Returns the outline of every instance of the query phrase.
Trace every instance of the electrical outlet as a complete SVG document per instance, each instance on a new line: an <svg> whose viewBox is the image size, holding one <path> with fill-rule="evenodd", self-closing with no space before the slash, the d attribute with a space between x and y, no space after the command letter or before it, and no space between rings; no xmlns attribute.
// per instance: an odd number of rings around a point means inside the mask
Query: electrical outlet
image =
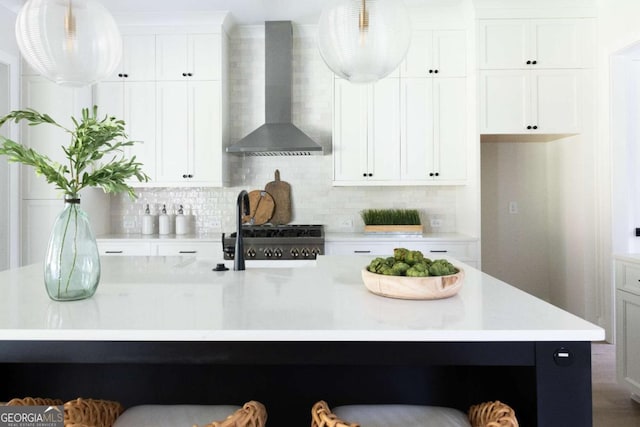
<svg viewBox="0 0 640 427"><path fill-rule="evenodd" d="M431 219L430 222L430 227L433 228L438 228L442 227L442 220L440 219Z"/></svg>
<svg viewBox="0 0 640 427"><path fill-rule="evenodd" d="M340 227L344 229L352 229L353 227L353 220L350 218L346 219L343 219L340 224Z"/></svg>
<svg viewBox="0 0 640 427"><path fill-rule="evenodd" d="M508 207L510 215L511 214L517 214L519 213L518 204L516 201L513 201L509 202L509 207Z"/></svg>

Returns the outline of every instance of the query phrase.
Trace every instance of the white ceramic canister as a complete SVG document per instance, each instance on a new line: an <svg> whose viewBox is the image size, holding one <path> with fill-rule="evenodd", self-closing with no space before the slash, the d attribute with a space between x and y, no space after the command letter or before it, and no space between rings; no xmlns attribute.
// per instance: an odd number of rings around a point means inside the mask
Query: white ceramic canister
<svg viewBox="0 0 640 427"><path fill-rule="evenodd" d="M147 204L144 214L142 215L141 226L141 231L143 235L150 235L155 234L156 230L156 223L155 219L156 216L151 214L149 204Z"/></svg>
<svg viewBox="0 0 640 427"><path fill-rule="evenodd" d="M189 224L189 216L185 215L184 212L183 205L180 205L178 212L175 219L175 231L176 235L181 235L188 234L190 229Z"/></svg>
<svg viewBox="0 0 640 427"><path fill-rule="evenodd" d="M166 210L166 205L163 204L162 210L160 215L159 216L159 234L164 235L171 234L171 219Z"/></svg>

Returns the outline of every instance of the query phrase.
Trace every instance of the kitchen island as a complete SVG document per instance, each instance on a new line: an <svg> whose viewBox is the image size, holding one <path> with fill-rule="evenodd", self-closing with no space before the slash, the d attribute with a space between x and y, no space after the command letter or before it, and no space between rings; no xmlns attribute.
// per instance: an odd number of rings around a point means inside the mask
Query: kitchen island
<svg viewBox="0 0 640 427"><path fill-rule="evenodd" d="M591 426L591 341L604 339L604 330L466 265L451 260L465 270L465 282L459 295L438 301L408 301L381 297L367 292L359 274L368 257L323 257L315 265L301 268L252 268L249 263L246 271L211 271L218 261L183 257L103 257L102 278L97 293L88 300L61 303L49 300L43 286L42 266L36 265L0 272L0 392L0 401L26 394L70 399L80 396L119 400L126 406L144 403L241 403L252 398L264 402L269 412L270 426L308 425L311 403L324 398L331 404L397 402L445 405L466 410L470 404L498 398L515 408L522 426Z"/></svg>

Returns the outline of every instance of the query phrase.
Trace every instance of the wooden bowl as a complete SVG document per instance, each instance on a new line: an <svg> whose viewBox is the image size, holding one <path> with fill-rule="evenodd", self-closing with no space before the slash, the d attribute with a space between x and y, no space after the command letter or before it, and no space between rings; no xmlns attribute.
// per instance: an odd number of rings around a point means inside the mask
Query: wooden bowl
<svg viewBox="0 0 640 427"><path fill-rule="evenodd" d="M370 272L365 266L362 271L362 278L364 283L368 290L375 294L387 297L403 299L409 299L426 300L447 298L456 294L462 286L464 275L463 270L457 267L459 272L453 275L441 276L419 277L395 276L384 275Z"/></svg>

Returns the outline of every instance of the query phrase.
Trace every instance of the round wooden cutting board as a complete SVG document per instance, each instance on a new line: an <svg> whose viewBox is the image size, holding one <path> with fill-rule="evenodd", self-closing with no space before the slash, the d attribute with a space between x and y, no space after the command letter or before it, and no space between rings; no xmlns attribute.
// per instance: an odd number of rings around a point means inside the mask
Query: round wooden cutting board
<svg viewBox="0 0 640 427"><path fill-rule="evenodd" d="M270 194L263 190L254 190L249 192L250 214L243 216L243 223L250 223L253 218L252 225L261 225L267 223L272 217L275 207L275 203L273 198Z"/></svg>

